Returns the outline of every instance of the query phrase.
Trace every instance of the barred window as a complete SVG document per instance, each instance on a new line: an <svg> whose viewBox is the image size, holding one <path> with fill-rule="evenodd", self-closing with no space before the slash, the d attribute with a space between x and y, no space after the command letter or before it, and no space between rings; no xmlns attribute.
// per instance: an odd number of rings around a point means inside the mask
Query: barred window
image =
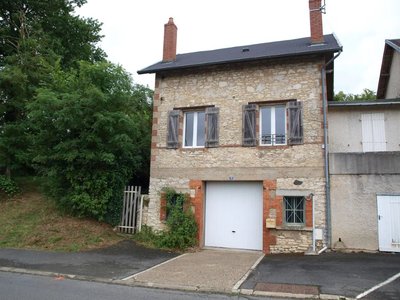
<svg viewBox="0 0 400 300"><path fill-rule="evenodd" d="M284 205L285 223L289 225L298 225L296 224L303 225L305 222L305 199L306 198L302 197L285 196L284 199Z"/></svg>

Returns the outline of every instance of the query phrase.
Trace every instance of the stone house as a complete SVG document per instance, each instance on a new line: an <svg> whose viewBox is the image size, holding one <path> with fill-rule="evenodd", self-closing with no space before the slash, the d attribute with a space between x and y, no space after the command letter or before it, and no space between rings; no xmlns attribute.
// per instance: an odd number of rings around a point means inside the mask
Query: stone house
<svg viewBox="0 0 400 300"><path fill-rule="evenodd" d="M309 0L311 36L305 38L176 55L177 28L172 18L165 24L163 60L137 72L155 74L150 186L147 225L159 230L164 227L165 213L162 195L162 188L171 187L190 196L190 203L199 227L198 239L200 247L216 247L261 250L267 253L305 252L310 249L315 250L326 245L330 238L330 222L329 201L326 196L327 157L326 148L326 98L333 98L333 82L334 58L343 50L335 35L323 35L322 27L321 0Z"/></svg>
<svg viewBox="0 0 400 300"><path fill-rule="evenodd" d="M395 98L374 101L352 102L329 102L328 120L329 124L329 168L331 188L332 232L332 247L338 249L400 252L400 137L399 133L400 123L400 39L395 40L386 40L379 81L377 95L383 97L390 96Z"/></svg>

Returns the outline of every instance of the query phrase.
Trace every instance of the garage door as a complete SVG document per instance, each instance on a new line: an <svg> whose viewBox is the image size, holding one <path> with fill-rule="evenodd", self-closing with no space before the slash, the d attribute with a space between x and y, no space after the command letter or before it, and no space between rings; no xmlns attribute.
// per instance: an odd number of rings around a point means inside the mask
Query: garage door
<svg viewBox="0 0 400 300"><path fill-rule="evenodd" d="M262 250L262 183L254 182L208 182L206 186L205 232L205 246L214 247L220 247L257 250Z"/></svg>

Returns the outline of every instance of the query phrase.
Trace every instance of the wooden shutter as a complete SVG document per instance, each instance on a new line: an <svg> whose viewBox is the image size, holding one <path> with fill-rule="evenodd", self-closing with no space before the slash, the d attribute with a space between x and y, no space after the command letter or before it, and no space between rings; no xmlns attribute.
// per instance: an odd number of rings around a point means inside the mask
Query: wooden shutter
<svg viewBox="0 0 400 300"><path fill-rule="evenodd" d="M255 104L250 104L248 105L244 105L243 108L243 126L242 130L243 138L243 146L256 146L257 144L256 131L256 113L257 105Z"/></svg>
<svg viewBox="0 0 400 300"><path fill-rule="evenodd" d="M176 149L179 147L179 121L180 111L176 110L173 110L168 113L167 135L167 148Z"/></svg>
<svg viewBox="0 0 400 300"><path fill-rule="evenodd" d="M386 151L385 125L384 113L372 113L368 114L361 114L362 128L362 138L363 152Z"/></svg>
<svg viewBox="0 0 400 300"><path fill-rule="evenodd" d="M290 145L303 144L303 131L302 108L302 102L290 101L292 102L288 102L287 106L289 123L288 144Z"/></svg>
<svg viewBox="0 0 400 300"><path fill-rule="evenodd" d="M209 107L205 109L206 121L206 136L205 147L218 147L219 143L219 108L215 107Z"/></svg>

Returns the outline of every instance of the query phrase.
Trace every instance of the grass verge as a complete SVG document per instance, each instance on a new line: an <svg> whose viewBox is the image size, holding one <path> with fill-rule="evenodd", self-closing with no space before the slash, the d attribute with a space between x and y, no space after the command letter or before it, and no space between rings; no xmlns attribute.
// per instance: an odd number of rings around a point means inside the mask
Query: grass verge
<svg viewBox="0 0 400 300"><path fill-rule="evenodd" d="M53 201L47 199L38 191L33 182L24 183L22 193L10 199L4 198L0 200L0 248L17 248L42 249L56 251L79 251L105 247L113 244L124 239L124 237L116 233L110 225L92 220L77 218L61 214L57 209Z"/></svg>

